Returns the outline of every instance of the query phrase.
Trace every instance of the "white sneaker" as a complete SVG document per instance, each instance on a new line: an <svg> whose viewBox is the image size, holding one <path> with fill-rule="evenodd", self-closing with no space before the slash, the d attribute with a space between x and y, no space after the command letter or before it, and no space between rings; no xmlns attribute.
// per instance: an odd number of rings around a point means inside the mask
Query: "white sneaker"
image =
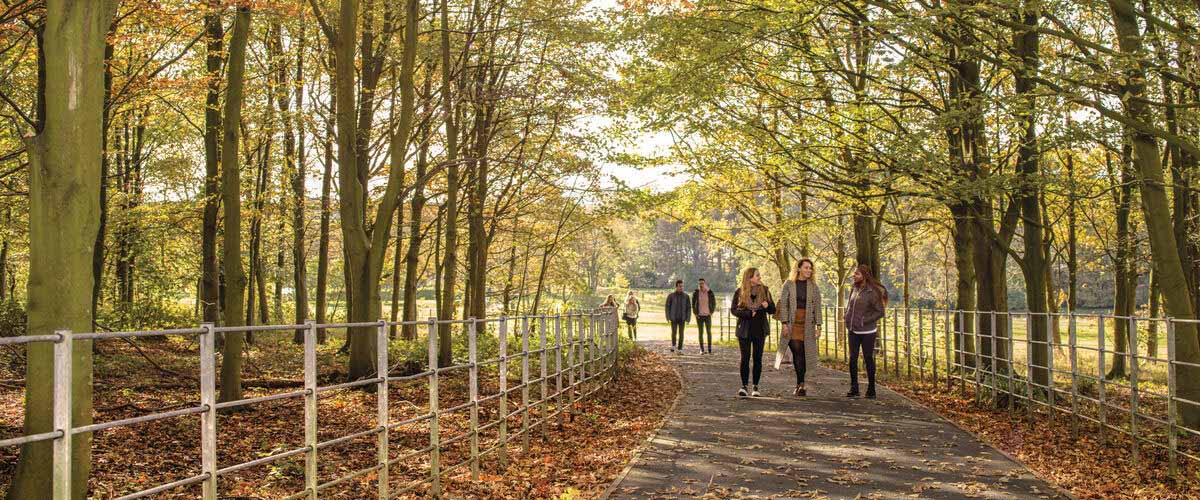
<svg viewBox="0 0 1200 500"><path fill-rule="evenodd" d="M755 385L752 392L751 393L751 397L760 397L761 395L757 385Z"/></svg>
<svg viewBox="0 0 1200 500"><path fill-rule="evenodd" d="M748 392L746 386L742 386L739 390L738 392L738 396L741 397L746 397L748 396Z"/></svg>

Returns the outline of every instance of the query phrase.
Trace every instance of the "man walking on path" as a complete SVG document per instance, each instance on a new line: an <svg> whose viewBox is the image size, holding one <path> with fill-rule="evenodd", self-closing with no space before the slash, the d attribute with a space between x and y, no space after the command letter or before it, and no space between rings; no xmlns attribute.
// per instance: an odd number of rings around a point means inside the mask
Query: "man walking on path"
<svg viewBox="0 0 1200 500"><path fill-rule="evenodd" d="M701 354L705 354L705 346L704 337L707 329L708 346L707 353L712 354L712 315L715 308L716 301L714 292L708 287L705 279L699 279L698 287L691 296L692 310L696 317Z"/></svg>
<svg viewBox="0 0 1200 500"><path fill-rule="evenodd" d="M675 291L667 296L664 310L667 321L671 324L672 338L671 351L682 353L685 328L686 324L690 321L691 311L691 302L688 296L683 290L683 280L675 280Z"/></svg>

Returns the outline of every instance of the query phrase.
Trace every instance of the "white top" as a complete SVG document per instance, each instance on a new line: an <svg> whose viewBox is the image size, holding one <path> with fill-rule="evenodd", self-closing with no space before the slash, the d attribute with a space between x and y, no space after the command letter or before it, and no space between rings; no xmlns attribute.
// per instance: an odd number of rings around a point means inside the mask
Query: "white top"
<svg viewBox="0 0 1200 500"><path fill-rule="evenodd" d="M638 318L639 311L640 307L638 302L636 301L626 301L625 303L624 310L625 316L629 318L634 319Z"/></svg>

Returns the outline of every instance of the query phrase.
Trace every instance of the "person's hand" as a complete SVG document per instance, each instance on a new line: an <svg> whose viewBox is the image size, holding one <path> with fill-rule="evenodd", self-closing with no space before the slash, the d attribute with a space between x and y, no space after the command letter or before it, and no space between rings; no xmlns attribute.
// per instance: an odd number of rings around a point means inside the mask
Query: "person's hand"
<svg viewBox="0 0 1200 500"><path fill-rule="evenodd" d="M764 300L761 304L761 308L765 309L769 307L769 302Z"/></svg>

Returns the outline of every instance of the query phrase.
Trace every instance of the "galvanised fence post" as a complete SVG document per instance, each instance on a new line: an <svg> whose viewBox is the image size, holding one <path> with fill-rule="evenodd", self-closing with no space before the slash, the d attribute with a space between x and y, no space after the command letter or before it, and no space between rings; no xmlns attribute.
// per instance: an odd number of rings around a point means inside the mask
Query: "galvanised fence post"
<svg viewBox="0 0 1200 500"><path fill-rule="evenodd" d="M1106 366L1105 334L1106 330L1104 315L1097 315L1098 329L1098 377L1097 379L1099 402L1098 408L1099 412L1099 427L1101 442L1103 444L1107 444L1107 422L1106 415L1107 411L1106 394Z"/></svg>
<svg viewBox="0 0 1200 500"><path fill-rule="evenodd" d="M201 473L206 476L202 484L202 500L217 500L217 474L216 433L217 417L216 400L215 333L213 323L203 323L199 340L200 370L200 387L201 405L207 409L200 415L201 429ZM311 494L315 499L315 478L312 484ZM315 443L311 450L315 460ZM310 485L306 473L306 486ZM315 472L315 461L312 468ZM313 430L315 440L315 424Z"/></svg>
<svg viewBox="0 0 1200 500"><path fill-rule="evenodd" d="M71 460L73 435L72 428L72 373L73 335L70 330L59 330L54 333L60 338L53 346L54 365L53 370L53 421L54 429L62 433L60 437L54 439L52 447L52 495L55 500L71 500L72 494Z"/></svg>
<svg viewBox="0 0 1200 500"><path fill-rule="evenodd" d="M499 446L499 462L502 469L508 466L508 421L509 417L508 408L508 350L507 346L508 326L508 317L501 317L498 330L499 354L498 368L499 376L499 409L498 413L500 419L498 432Z"/></svg>
<svg viewBox="0 0 1200 500"><path fill-rule="evenodd" d="M1137 467L1140 457L1140 446L1138 424L1139 398L1139 376L1137 323L1135 318L1131 316L1128 320L1128 345L1127 349L1130 362L1129 382L1130 386L1130 421L1132 454L1131 459L1133 465Z"/></svg>
<svg viewBox="0 0 1200 500"><path fill-rule="evenodd" d="M1168 442L1169 464L1169 473L1173 478L1178 477L1177 456L1177 442L1178 436L1176 416L1177 408L1176 396L1177 378L1176 374L1175 331L1173 318L1166 318L1168 367Z"/></svg>
<svg viewBox="0 0 1200 500"><path fill-rule="evenodd" d="M479 477L479 463L480 459L479 438L478 370L477 339L478 322L475 317L467 318L468 334L468 383L469 387L468 392L470 406L469 410L470 456L470 473L472 481L477 481Z"/></svg>
<svg viewBox="0 0 1200 500"><path fill-rule="evenodd" d="M1077 332L1077 327L1076 312L1070 311L1068 318L1068 331L1069 359L1071 374L1071 391L1072 425L1072 435L1074 439L1078 439L1079 433L1078 387Z"/></svg>
<svg viewBox="0 0 1200 500"><path fill-rule="evenodd" d="M440 423L438 393L439 388L437 326L437 318L430 318L428 329L428 364L430 373L428 386L429 390L429 405L430 417L429 421L430 445L430 477L431 483L430 492L433 497L439 497L441 493L440 472L440 442L439 429Z"/></svg>
<svg viewBox="0 0 1200 500"><path fill-rule="evenodd" d="M317 499L318 479L318 430L317 357L316 342L318 335L316 323L310 320L305 323L304 338L304 366L303 370L304 388L304 433L306 450L305 457L305 489L310 500Z"/></svg>
<svg viewBox="0 0 1200 500"><path fill-rule="evenodd" d="M530 434L531 430L530 425L530 390L529 363L530 359L529 338L529 317L526 315L521 317L522 373L522 382L521 386L522 400L521 404L522 416L522 446L524 451L528 453L530 446Z"/></svg>
<svg viewBox="0 0 1200 500"><path fill-rule="evenodd" d="M377 370L379 381L376 386L377 402L377 427L378 431L377 442L377 491L380 499L390 498L389 491L389 468L388 435L389 409L388 402L389 394L388 375L389 371L388 358L388 346L389 334L387 321L381 319L376 331L377 365Z"/></svg>

